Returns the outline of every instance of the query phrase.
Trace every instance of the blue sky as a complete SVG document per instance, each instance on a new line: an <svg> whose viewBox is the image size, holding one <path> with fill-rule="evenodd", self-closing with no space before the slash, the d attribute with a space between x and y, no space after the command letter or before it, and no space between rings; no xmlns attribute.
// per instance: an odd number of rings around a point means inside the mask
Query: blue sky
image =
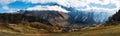
<svg viewBox="0 0 120 36"><path fill-rule="evenodd" d="M12 11L17 11L17 9L26 9L27 8L36 6L37 4L28 3L17 1L15 2L13 2L9 4L7 4L7 8L8 7L11 9L15 9ZM0 3L0 12L9 12L9 10L7 9L1 8L3 7Z"/></svg>
<svg viewBox="0 0 120 36"><path fill-rule="evenodd" d="M0 0L0 13L10 12L14 12L19 10L24 9L32 8L38 6L48 6L46 5L53 6L57 6L55 5L51 5L55 3L56 3L60 5L68 8L71 7L79 9L95 9L99 10L103 9L101 10L106 9L104 10L108 9L113 10L118 10L120 7L119 5L120 3L119 4L120 0L104 0L106 1L96 0L91 1L89 0ZM60 7L59 5L58 7ZM87 2L86 3L86 1L87 1ZM111 3L111 1L112 1L112 2ZM52 9L52 8L51 7L51 9Z"/></svg>

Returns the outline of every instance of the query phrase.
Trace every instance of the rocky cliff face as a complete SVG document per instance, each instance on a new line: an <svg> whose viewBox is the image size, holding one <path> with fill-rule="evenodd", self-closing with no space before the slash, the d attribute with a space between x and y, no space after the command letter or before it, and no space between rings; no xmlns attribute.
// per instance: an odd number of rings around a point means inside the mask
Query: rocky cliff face
<svg viewBox="0 0 120 36"><path fill-rule="evenodd" d="M55 25L63 26L68 25L68 20L69 16L65 13L58 11L20 11L20 13L25 15L38 17L43 19L49 21L50 24Z"/></svg>

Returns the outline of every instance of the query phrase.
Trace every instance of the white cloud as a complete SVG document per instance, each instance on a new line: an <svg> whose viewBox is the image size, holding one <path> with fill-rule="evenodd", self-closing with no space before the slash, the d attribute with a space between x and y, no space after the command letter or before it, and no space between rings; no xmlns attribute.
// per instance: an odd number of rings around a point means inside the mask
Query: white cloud
<svg viewBox="0 0 120 36"><path fill-rule="evenodd" d="M16 1L17 0L0 0L0 4L2 5L6 5Z"/></svg>
<svg viewBox="0 0 120 36"><path fill-rule="evenodd" d="M9 8L8 5L9 4L15 2L17 0L0 0L0 6L1 4L3 9L8 11L9 13L14 11L12 10L14 9Z"/></svg>
<svg viewBox="0 0 120 36"><path fill-rule="evenodd" d="M5 5L6 6L1 7L4 9L9 10L9 7Z"/></svg>
<svg viewBox="0 0 120 36"><path fill-rule="evenodd" d="M30 2L35 4L38 3L44 3L53 2L57 3L61 5L68 6L73 6L71 7L78 6L76 7L83 6L84 6L90 3L96 3L103 4L107 4L111 3L120 4L120 0L22 0L25 2Z"/></svg>
<svg viewBox="0 0 120 36"><path fill-rule="evenodd" d="M92 9L97 10L106 10L108 8L101 8L93 7L89 7L89 5L87 4L93 3L105 5L108 4L114 4L118 7L114 8L114 11L115 10L119 10L120 8L120 0L0 0L0 4L3 5L3 9L11 9L5 5L7 5L16 1L30 2L34 4L40 3L43 4L51 2L53 2L65 7L70 7L77 8L79 11L79 7L88 6L84 9L80 9L83 10L94 10ZM113 10L113 9L108 9L107 11L108 11L111 10L109 11ZM60 7L60 6L56 6L62 9L63 10L65 10ZM38 7L37 5L36 7ZM41 7L43 7L42 5ZM53 6L52 5L52 7L53 7ZM34 8L35 8L35 7L34 6ZM55 8L56 8L56 7L55 6Z"/></svg>
<svg viewBox="0 0 120 36"><path fill-rule="evenodd" d="M120 9L120 0L22 0L25 2L30 2L34 4L39 3L45 3L52 2L56 3L65 7L70 7L77 8L85 6L87 6L86 10L90 9L89 10L95 9L100 10L104 10L102 9L106 10L106 8L101 8L93 7L89 7L89 5L87 4L94 3L104 5L111 4L115 4L116 5L116 9L115 7L114 10L116 10ZM108 9L107 11L109 11ZM111 10L110 9L110 11L111 11ZM113 10L113 9L112 9L112 10Z"/></svg>
<svg viewBox="0 0 120 36"><path fill-rule="evenodd" d="M23 2L30 2L35 4L38 3L43 3L54 2L64 6L72 6L76 7L84 5L85 5L87 4L78 0L23 0Z"/></svg>
<svg viewBox="0 0 120 36"><path fill-rule="evenodd" d="M68 11L60 7L56 6L34 6L36 7L28 8L26 9L29 10L50 10L59 11L66 12L67 14Z"/></svg>
<svg viewBox="0 0 120 36"><path fill-rule="evenodd" d="M5 13L11 13L21 10L19 9L10 8L10 9L6 11L9 11Z"/></svg>
<svg viewBox="0 0 120 36"><path fill-rule="evenodd" d="M21 9L15 9L7 7L9 6L4 5L2 8L5 10L9 11L5 13L11 13L19 10Z"/></svg>
<svg viewBox="0 0 120 36"><path fill-rule="evenodd" d="M7 5L3 5L2 9L3 7L3 9L9 11L7 12L5 13L9 13L13 12L13 9L9 8Z"/></svg>

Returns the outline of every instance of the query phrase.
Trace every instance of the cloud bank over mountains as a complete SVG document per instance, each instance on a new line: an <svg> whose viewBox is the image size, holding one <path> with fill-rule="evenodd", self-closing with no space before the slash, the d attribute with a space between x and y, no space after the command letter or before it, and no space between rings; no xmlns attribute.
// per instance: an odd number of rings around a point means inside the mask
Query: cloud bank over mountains
<svg viewBox="0 0 120 36"><path fill-rule="evenodd" d="M120 7L119 3L120 5L120 0L23 0L23 2L29 2L35 4L39 3L43 4L52 3L56 3L62 6L70 8L68 7L72 7L79 10L86 10L84 11L89 10L105 10L109 11L107 10L115 11L119 9Z"/></svg>
<svg viewBox="0 0 120 36"><path fill-rule="evenodd" d="M11 7L11 8L9 6L6 5L16 2L17 1L25 3L25 4L31 3L31 4L40 4L32 7L26 7L26 8L35 8L36 7L38 8L39 5L41 7L41 4L44 4L44 5L51 5L51 4L55 4L55 3L58 4L58 5L52 5L52 7L54 6L56 7L56 6L61 7L62 6L66 7L66 8L72 8L76 10L82 10L82 11L86 11L87 10L88 11L94 10L94 11L101 11L102 9L103 11L111 11L111 12L116 12L118 9L120 9L120 5L119 4L120 4L120 0L0 0L0 5L2 5L3 8L2 9L5 9L8 10L12 8L12 9L15 9ZM49 8L49 9L53 9L53 8ZM45 6L48 7L48 6ZM19 8L16 8L19 9ZM42 6L44 6L42 5ZM63 9L64 10L64 8ZM18 5L19 5L19 4ZM58 5L59 5L59 6ZM6 7L6 8L5 7ZM60 10L61 10L61 9Z"/></svg>

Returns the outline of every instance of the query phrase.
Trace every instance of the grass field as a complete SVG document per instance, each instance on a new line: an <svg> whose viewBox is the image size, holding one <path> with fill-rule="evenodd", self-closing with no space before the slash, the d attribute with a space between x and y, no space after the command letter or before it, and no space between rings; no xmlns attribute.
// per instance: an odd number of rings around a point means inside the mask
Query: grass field
<svg viewBox="0 0 120 36"><path fill-rule="evenodd" d="M95 30L82 31L75 32L67 33L54 33L53 35L53 33L48 36L57 36L55 35L60 36L120 36L120 25L115 25L117 26L108 26L101 29Z"/></svg>
<svg viewBox="0 0 120 36"><path fill-rule="evenodd" d="M11 36L9 35L14 36L120 36L120 25L117 25L113 26L108 26L101 29L95 30L91 30L83 31L79 31L67 33L55 33L43 34L39 35L41 34L37 35L28 34L24 35L15 35L3 33L0 33L0 36Z"/></svg>

